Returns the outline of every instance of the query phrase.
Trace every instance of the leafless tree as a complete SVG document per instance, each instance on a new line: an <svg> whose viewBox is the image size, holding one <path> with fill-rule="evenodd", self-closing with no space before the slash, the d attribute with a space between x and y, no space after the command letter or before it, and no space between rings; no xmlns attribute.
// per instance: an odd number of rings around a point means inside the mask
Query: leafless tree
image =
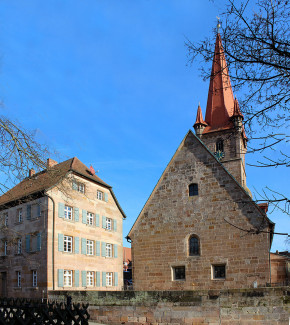
<svg viewBox="0 0 290 325"><path fill-rule="evenodd" d="M21 127L16 123L2 116L0 118L0 195L7 191L14 183L28 176L29 169L33 168L37 170L45 168L45 163L48 156L48 148L37 141L35 136L35 132L28 131Z"/></svg>
<svg viewBox="0 0 290 325"><path fill-rule="evenodd" d="M266 167L290 166L290 154L286 152L290 138L287 132L289 127L290 71L290 44L289 40L290 28L290 4L288 0L241 0L227 0L227 4L221 16L222 22L220 32L227 61L227 69L222 72L229 71L233 89L239 96L240 105L245 117L244 122L249 140L248 145L248 153L258 152L260 157L253 166ZM210 68L206 63L212 62L214 51L214 40L216 33L216 28L212 38L208 38L198 43L187 40L186 44L190 63L201 60L201 73L206 78L210 78ZM279 202L285 205L280 209L289 214L290 199L281 194L266 188L259 201L266 201L273 204L276 209Z"/></svg>

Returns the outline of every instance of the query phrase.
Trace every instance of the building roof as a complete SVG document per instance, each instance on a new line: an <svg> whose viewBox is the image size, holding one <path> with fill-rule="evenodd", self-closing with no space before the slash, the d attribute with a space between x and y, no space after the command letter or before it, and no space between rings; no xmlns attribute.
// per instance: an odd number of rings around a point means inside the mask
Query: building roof
<svg viewBox="0 0 290 325"><path fill-rule="evenodd" d="M204 121L200 105L198 105L197 115L196 117L196 121L194 125L194 127L197 125L202 125L207 126L207 123Z"/></svg>
<svg viewBox="0 0 290 325"><path fill-rule="evenodd" d="M106 183L96 175L91 173L90 169L84 164L76 157L74 157L65 161L48 168L42 171L31 176L26 178L14 187L8 191L0 197L0 206L4 206L12 202L25 198L32 196L40 192L43 192L58 184L70 172L83 177L109 189L112 195L124 218L126 217L117 200L112 190L112 187Z"/></svg>

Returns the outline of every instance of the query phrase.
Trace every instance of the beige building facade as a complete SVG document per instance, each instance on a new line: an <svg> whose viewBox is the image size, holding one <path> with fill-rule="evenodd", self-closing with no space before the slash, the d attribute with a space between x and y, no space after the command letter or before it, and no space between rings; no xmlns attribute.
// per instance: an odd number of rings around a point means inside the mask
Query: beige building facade
<svg viewBox="0 0 290 325"><path fill-rule="evenodd" d="M104 182L90 169L80 162L77 157L58 164L49 158L47 169L35 175L32 171L30 176L5 194L0 199L0 214L2 222L1 237L0 292L1 296L16 297L46 297L49 290L121 290L123 285L123 264L122 225L125 215L118 202L110 186Z"/></svg>

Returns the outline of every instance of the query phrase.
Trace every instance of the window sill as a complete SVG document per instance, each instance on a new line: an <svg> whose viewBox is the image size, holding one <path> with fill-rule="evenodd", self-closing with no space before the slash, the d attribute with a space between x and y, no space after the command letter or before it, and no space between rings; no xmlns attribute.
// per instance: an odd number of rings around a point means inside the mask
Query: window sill
<svg viewBox="0 0 290 325"><path fill-rule="evenodd" d="M214 281L224 281L227 279L225 278L215 278L210 280Z"/></svg>
<svg viewBox="0 0 290 325"><path fill-rule="evenodd" d="M20 291L22 291L22 287L13 287L13 290Z"/></svg>
<svg viewBox="0 0 290 325"><path fill-rule="evenodd" d="M27 289L32 291L36 291L40 289L39 288L38 286L36 287L28 287Z"/></svg>
<svg viewBox="0 0 290 325"><path fill-rule="evenodd" d="M180 282L184 282L187 280L185 279L174 279L171 281Z"/></svg>
<svg viewBox="0 0 290 325"><path fill-rule="evenodd" d="M16 222L15 221L14 225L18 225L23 224L23 221L19 222L20 221Z"/></svg>
<svg viewBox="0 0 290 325"><path fill-rule="evenodd" d="M23 256L23 253L15 253L14 256Z"/></svg>

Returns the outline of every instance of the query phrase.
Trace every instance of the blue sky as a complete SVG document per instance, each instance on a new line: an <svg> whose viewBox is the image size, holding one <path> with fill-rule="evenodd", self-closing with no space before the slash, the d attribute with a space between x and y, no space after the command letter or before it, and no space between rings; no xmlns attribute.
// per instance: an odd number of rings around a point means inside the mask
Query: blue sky
<svg viewBox="0 0 290 325"><path fill-rule="evenodd" d="M164 169L188 130L194 124L198 101L205 113L208 84L200 75L198 62L188 67L185 44L186 37L196 42L213 35L213 29L216 25L216 18L223 10L224 1L160 0L61 0L40 1L36 0L0 0L0 98L4 104L0 109L0 114L18 120L26 129L37 129L37 138L58 152L57 160L64 160L76 156L88 166L92 164L100 177L112 186L119 201L128 217L124 224L124 236L126 236ZM252 192L254 187L260 192L266 185L289 196L289 172L287 168L265 169L247 167L247 183ZM269 217L276 223L276 231L289 231L289 217L275 210ZM276 236L271 250L286 250L285 237ZM247 155L246 160L253 163L258 159L257 155Z"/></svg>

